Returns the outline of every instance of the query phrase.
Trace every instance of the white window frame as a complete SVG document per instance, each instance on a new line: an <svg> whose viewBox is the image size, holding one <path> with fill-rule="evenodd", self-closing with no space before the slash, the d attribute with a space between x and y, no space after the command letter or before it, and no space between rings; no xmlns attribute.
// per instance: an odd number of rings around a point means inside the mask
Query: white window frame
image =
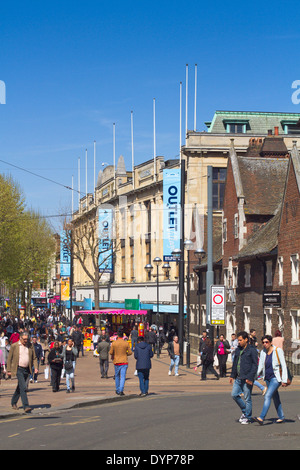
<svg viewBox="0 0 300 470"><path fill-rule="evenodd" d="M234 235L234 239L238 239L239 237L239 220L238 213L234 214L234 225L233 229Z"/></svg>
<svg viewBox="0 0 300 470"><path fill-rule="evenodd" d="M250 306L245 306L243 307L244 319L244 327L245 331L250 331Z"/></svg>
<svg viewBox="0 0 300 470"><path fill-rule="evenodd" d="M292 338L292 342L295 342L300 340L300 311L299 309L295 309L290 311L291 320Z"/></svg>
<svg viewBox="0 0 300 470"><path fill-rule="evenodd" d="M244 265L245 273L245 282L244 287L251 287L251 264L246 264Z"/></svg>
<svg viewBox="0 0 300 470"><path fill-rule="evenodd" d="M272 335L272 308L266 308L264 309L265 319L265 324L266 334L268 335Z"/></svg>
<svg viewBox="0 0 300 470"><path fill-rule="evenodd" d="M273 265L272 260L268 260L267 262L266 260L266 286L268 286L269 287L273 285L272 280L272 271Z"/></svg>
<svg viewBox="0 0 300 470"><path fill-rule="evenodd" d="M224 218L223 220L222 229L222 233L223 243L227 242L227 218Z"/></svg>
<svg viewBox="0 0 300 470"><path fill-rule="evenodd" d="M283 285L284 284L283 277L283 256L279 256L278 259L278 281L279 285Z"/></svg>
<svg viewBox="0 0 300 470"><path fill-rule="evenodd" d="M297 252L296 254L292 254L290 257L291 265L291 285L299 285L299 255Z"/></svg>

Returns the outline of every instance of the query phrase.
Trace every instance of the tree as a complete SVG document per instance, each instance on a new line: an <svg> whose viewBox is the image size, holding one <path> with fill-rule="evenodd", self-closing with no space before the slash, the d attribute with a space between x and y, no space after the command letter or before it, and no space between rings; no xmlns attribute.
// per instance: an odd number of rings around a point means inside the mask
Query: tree
<svg viewBox="0 0 300 470"><path fill-rule="evenodd" d="M95 308L95 310L99 310L100 305L99 288L99 284L102 277L106 272L106 263L113 264L114 254L117 248L112 239L99 236L98 218L95 216L97 211L91 211L90 213L86 213L84 217L73 221L65 225L68 235L69 250L72 255L74 261L77 261L84 272L93 284Z"/></svg>

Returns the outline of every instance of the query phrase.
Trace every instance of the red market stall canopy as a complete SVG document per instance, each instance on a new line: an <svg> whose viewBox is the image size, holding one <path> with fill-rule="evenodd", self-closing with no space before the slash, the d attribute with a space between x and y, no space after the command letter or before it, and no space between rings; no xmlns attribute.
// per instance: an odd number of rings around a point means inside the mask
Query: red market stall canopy
<svg viewBox="0 0 300 470"><path fill-rule="evenodd" d="M147 315L147 310L141 310L121 309L103 309L101 310L83 310L77 311L76 310L75 315L103 315L101 314L108 315L137 315L135 316L143 315Z"/></svg>

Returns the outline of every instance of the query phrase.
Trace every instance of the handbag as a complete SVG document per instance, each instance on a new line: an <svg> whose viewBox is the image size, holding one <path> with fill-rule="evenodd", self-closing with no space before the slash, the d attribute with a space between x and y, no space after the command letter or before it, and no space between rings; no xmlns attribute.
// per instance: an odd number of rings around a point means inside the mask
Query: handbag
<svg viewBox="0 0 300 470"><path fill-rule="evenodd" d="M287 365L287 373L288 377L287 382L287 386L291 385L293 378L292 374L291 374L289 369ZM277 347L275 350L277 358L279 365L280 375L282 378L282 369L281 364L277 350Z"/></svg>
<svg viewBox="0 0 300 470"><path fill-rule="evenodd" d="M67 360L69 361L65 361L65 370L68 371L72 370L73 368L73 361Z"/></svg>

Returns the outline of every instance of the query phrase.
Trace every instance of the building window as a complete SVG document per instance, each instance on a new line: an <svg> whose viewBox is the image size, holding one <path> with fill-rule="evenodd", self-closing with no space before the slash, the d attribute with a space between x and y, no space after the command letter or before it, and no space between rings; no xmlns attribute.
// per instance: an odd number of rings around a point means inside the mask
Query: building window
<svg viewBox="0 0 300 470"><path fill-rule="evenodd" d="M279 285L283 285L283 257L281 256L279 257L278 258L278 279Z"/></svg>
<svg viewBox="0 0 300 470"><path fill-rule="evenodd" d="M246 306L245 305L243 309L244 317L244 327L245 331L250 331L250 307Z"/></svg>
<svg viewBox="0 0 300 470"><path fill-rule="evenodd" d="M300 310L291 310L291 317L292 335L292 341L299 341L300 337Z"/></svg>
<svg viewBox="0 0 300 470"><path fill-rule="evenodd" d="M272 261L270 260L266 262L266 286L272 286Z"/></svg>
<svg viewBox="0 0 300 470"><path fill-rule="evenodd" d="M298 254L294 254L290 256L291 264L291 279L292 277L291 284L294 285L298 285L299 283L299 256Z"/></svg>
<svg viewBox="0 0 300 470"><path fill-rule="evenodd" d="M227 219L223 219L223 242L227 242Z"/></svg>
<svg viewBox="0 0 300 470"><path fill-rule="evenodd" d="M251 287L251 266L250 264L246 264L244 268L245 270L245 285L243 286L247 287Z"/></svg>
<svg viewBox="0 0 300 470"><path fill-rule="evenodd" d="M236 240L239 236L239 223L238 214L235 214L234 217L234 237Z"/></svg>
<svg viewBox="0 0 300 470"><path fill-rule="evenodd" d="M214 167L213 170L213 210L221 210L223 206L224 194L226 177L227 169L225 168L218 168Z"/></svg>

